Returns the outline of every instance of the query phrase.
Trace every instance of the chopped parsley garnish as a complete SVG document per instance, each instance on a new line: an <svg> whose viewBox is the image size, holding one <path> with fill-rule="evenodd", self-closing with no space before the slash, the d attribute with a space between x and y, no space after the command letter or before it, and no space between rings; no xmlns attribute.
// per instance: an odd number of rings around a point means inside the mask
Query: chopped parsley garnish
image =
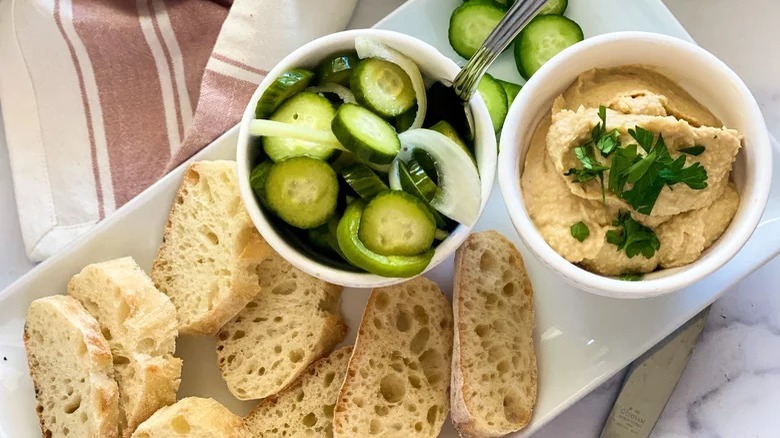
<svg viewBox="0 0 780 438"><path fill-rule="evenodd" d="M625 281L640 281L644 278L644 274L638 273L625 273L618 276L619 281L620 280Z"/></svg>
<svg viewBox="0 0 780 438"><path fill-rule="evenodd" d="M663 187L683 183L696 190L707 188L707 170L697 162L685 168L686 156L681 154L676 160L671 157L661 134L656 138L652 132L639 126L627 131L636 142L621 148L618 130L606 131L606 109L603 105L598 108L600 121L591 131L591 140L583 145L574 148L575 156L582 165L579 169L571 168L564 175L574 175L574 182L584 183L599 177L604 203L607 190L624 200L637 212L650 215ZM704 152L704 147L697 145L679 150L685 154L696 156ZM613 155L609 166L600 163L594 156L594 146L604 158ZM604 182L604 171L609 171L606 189ZM640 154L637 144L642 148L645 154Z"/></svg>
<svg viewBox="0 0 780 438"><path fill-rule="evenodd" d="M571 235L580 242L582 242L589 237L590 234L589 229L586 224L581 221L572 225L570 228Z"/></svg>
<svg viewBox="0 0 780 438"><path fill-rule="evenodd" d="M699 145L695 145L695 146L683 148L679 149L680 152L694 156L697 156L702 154L705 150L705 146Z"/></svg>
<svg viewBox="0 0 780 438"><path fill-rule="evenodd" d="M618 251L625 250L627 256L630 258L640 254L649 259L653 257L655 253L660 247L660 242L653 230L638 223L631 216L630 212L625 211L621 211L611 224L617 228L607 231L606 236L607 242L617 246Z"/></svg>

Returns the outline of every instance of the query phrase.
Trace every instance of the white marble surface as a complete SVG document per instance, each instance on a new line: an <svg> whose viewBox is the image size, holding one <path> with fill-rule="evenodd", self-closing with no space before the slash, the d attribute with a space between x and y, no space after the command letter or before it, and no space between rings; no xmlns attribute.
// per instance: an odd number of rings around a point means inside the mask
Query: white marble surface
<svg viewBox="0 0 780 438"><path fill-rule="evenodd" d="M780 405L780 294L780 258L773 261L736 286L713 306L706 328L690 362L654 432L655 437L707 437L736 438L747 437L770 438L780 436L780 416L776 414ZM770 129L776 137L780 137L780 25L780 3L776 0L664 0L698 42L721 58L740 74L754 93L764 113ZM4 136L0 135L0 276L0 290L32 268L33 264L26 259L19 232ZM596 437L619 389L622 372L535 434L534 438ZM361 0L351 27L368 27L405 0Z"/></svg>

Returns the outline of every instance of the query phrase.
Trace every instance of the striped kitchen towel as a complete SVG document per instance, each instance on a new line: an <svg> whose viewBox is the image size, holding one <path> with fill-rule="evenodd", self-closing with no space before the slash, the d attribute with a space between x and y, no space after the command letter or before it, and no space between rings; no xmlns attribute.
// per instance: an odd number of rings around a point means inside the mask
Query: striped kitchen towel
<svg viewBox="0 0 780 438"><path fill-rule="evenodd" d="M255 88L277 61L305 42L346 27L357 0L32 0L0 0L0 100L21 228L28 257L40 262L86 231L236 123Z"/></svg>

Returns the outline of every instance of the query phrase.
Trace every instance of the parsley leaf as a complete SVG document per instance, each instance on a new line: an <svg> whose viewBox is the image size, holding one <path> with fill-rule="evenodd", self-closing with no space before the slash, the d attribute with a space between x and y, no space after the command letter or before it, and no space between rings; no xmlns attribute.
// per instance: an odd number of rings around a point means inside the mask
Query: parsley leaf
<svg viewBox="0 0 780 438"><path fill-rule="evenodd" d="M586 224L581 221L572 225L570 228L571 235L580 242L582 242L589 237L590 234L589 229Z"/></svg>
<svg viewBox="0 0 780 438"><path fill-rule="evenodd" d="M655 253L660 247L660 242L653 230L638 223L631 216L630 212L621 211L611 224L616 227L606 232L606 242L616 245L619 251L624 250L629 258L633 257L640 254L649 259L653 257Z"/></svg>
<svg viewBox="0 0 780 438"><path fill-rule="evenodd" d="M705 150L705 146L699 145L695 145L693 146L679 149L679 152L694 156L698 156L702 154Z"/></svg>
<svg viewBox="0 0 780 438"><path fill-rule="evenodd" d="M686 168L679 168L667 167L659 171L659 177L665 180L666 183L670 186L679 183L683 183L689 186L691 189L700 190L704 189L708 187L707 178L708 176L705 168L699 163L697 162ZM683 159L682 161L684 165L684 156L679 156Z"/></svg>
<svg viewBox="0 0 780 438"><path fill-rule="evenodd" d="M608 181L608 190L613 193L618 194L622 193L627 182L628 170L632 165L639 161L642 157L637 154L637 144L631 144L622 148L618 148L612 158Z"/></svg>
<svg viewBox="0 0 780 438"><path fill-rule="evenodd" d="M638 273L624 273L619 276L618 277L619 280L626 281L640 281L644 278L644 274Z"/></svg>
<svg viewBox="0 0 780 438"><path fill-rule="evenodd" d="M596 146L604 157L608 157L614 150L620 146L619 135L618 129L613 129L613 130L605 134L596 142Z"/></svg>
<svg viewBox="0 0 780 438"><path fill-rule="evenodd" d="M628 132L647 153L651 153L650 152L653 146L653 142L654 136L652 132L645 129L637 125L634 129L629 129Z"/></svg>

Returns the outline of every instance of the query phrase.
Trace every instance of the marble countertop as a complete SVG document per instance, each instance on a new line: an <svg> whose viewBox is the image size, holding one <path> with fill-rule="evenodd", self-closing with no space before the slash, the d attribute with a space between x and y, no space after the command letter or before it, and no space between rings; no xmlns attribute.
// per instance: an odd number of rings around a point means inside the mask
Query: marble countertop
<svg viewBox="0 0 780 438"><path fill-rule="evenodd" d="M691 360L653 433L653 437L749 437L770 438L780 435L780 416L776 415L780 399L780 294L776 293L780 285L780 258L777 258L740 283L713 305L706 326ZM776 25L780 14L780 2L774 0L664 0L668 6L698 43L725 61L746 81L760 105L770 130L776 138L780 138L780 28ZM0 233L3 249L0 253L0 290L35 266L25 256L18 224L2 123L0 123ZM533 438L597 437L619 389L622 371L535 434ZM361 0L350 27L369 27L405 0Z"/></svg>

